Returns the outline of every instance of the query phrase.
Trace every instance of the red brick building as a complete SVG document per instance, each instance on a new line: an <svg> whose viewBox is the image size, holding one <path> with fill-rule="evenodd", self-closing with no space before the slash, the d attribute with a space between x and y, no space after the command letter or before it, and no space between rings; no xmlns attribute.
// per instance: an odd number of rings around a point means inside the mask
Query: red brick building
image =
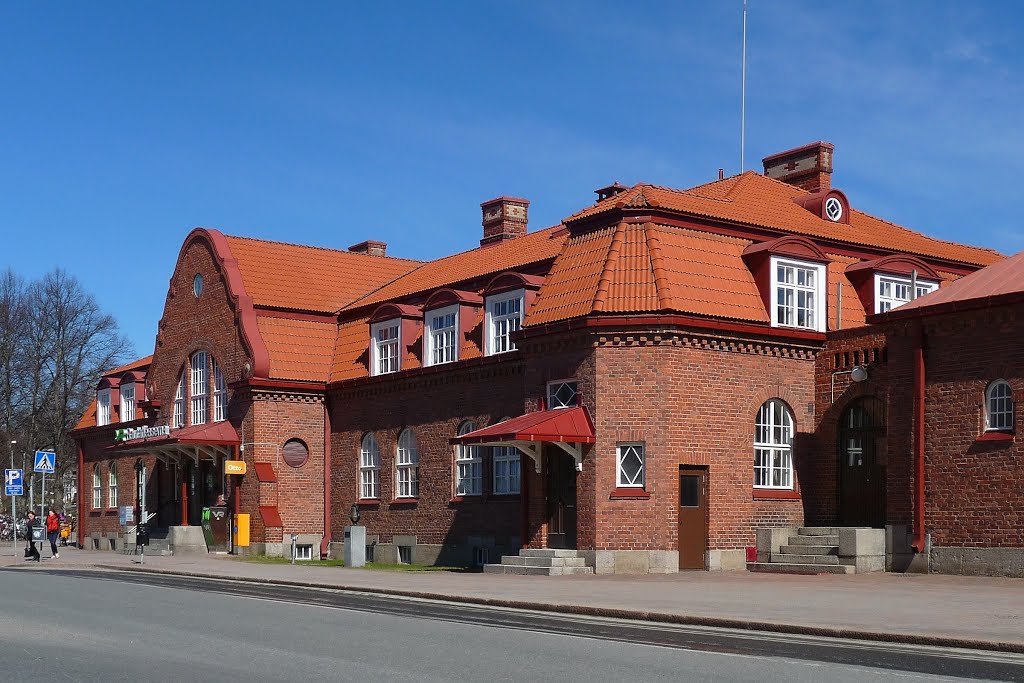
<svg viewBox="0 0 1024 683"><path fill-rule="evenodd" d="M996 252L936 240L858 211L831 182L832 145L817 143L766 158L764 175L749 172L683 191L646 185L602 187L597 202L545 230L527 231L529 201L503 196L483 204L483 237L478 248L429 262L391 258L382 242L365 241L346 252L235 237L200 228L187 236L175 267L152 358L111 373L99 384L98 399L77 430L84 493L92 476L100 497L80 496L83 538L117 534L109 492L111 470L122 483L139 462L148 485L146 507L184 548L203 508L223 493L233 511L251 514L253 550L279 554L292 533L312 556L336 552L354 504L375 560L473 564L524 548L575 549L586 564L600 572L670 572L682 568L743 568L758 528L831 524L854 508L837 502L839 463L828 433L823 378L838 378L837 391L845 391L846 368L863 363L857 353L880 365L891 348L865 320L1003 258ZM122 386L135 385L130 425L121 425ZM115 444L113 433L121 426L152 426ZM244 459L248 473L228 477L223 462ZM135 486L119 490L116 502L133 500ZM886 524L886 517L856 524Z"/></svg>

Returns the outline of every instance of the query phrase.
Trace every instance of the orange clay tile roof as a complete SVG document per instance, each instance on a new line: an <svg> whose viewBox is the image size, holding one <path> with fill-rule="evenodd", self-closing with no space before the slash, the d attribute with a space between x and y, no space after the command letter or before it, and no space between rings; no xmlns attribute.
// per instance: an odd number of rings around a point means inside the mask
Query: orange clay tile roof
<svg viewBox="0 0 1024 683"><path fill-rule="evenodd" d="M103 374L104 377L115 377L131 370L135 370L147 367L151 364L153 357L154 356L150 355L136 360L117 368Z"/></svg>
<svg viewBox="0 0 1024 683"><path fill-rule="evenodd" d="M540 324L585 315L593 310L593 299L608 259L609 248L617 228L613 226L575 236L570 239L555 261L540 291L540 295L524 319L524 325Z"/></svg>
<svg viewBox="0 0 1024 683"><path fill-rule="evenodd" d="M826 254L832 261L828 266L827 280L828 286L827 299L828 329L836 329L837 309L837 283L842 283L842 298L841 317L842 329L863 326L865 322L865 312L864 307L853 285L847 277L845 271L848 266L861 260L855 258L832 254Z"/></svg>
<svg viewBox="0 0 1024 683"><path fill-rule="evenodd" d="M96 424L96 400L94 396L87 409L83 414L74 429L82 429L95 426Z"/></svg>
<svg viewBox="0 0 1024 683"><path fill-rule="evenodd" d="M330 376L330 381L334 382L361 377L367 375L369 348L369 333L368 316L344 322L339 324Z"/></svg>
<svg viewBox="0 0 1024 683"><path fill-rule="evenodd" d="M257 316L257 324L270 356L270 378L275 379L305 381L326 382L329 376L337 331L337 326L334 322L325 323L264 316Z"/></svg>
<svg viewBox="0 0 1024 683"><path fill-rule="evenodd" d="M823 220L794 202L793 198L807 195L806 191L748 170L743 174L686 190L679 190L644 184L638 185L576 213L564 222L569 223L626 207L663 209L707 218L747 224L788 233L828 239L842 243L987 266L1001 259L1002 255L996 251L938 240L856 210L850 210L850 225Z"/></svg>
<svg viewBox="0 0 1024 683"><path fill-rule="evenodd" d="M490 246L475 249L421 264L414 270L366 296L347 305L348 309L373 305L468 280L553 259L559 254L566 237L561 226L555 226Z"/></svg>
<svg viewBox="0 0 1024 683"><path fill-rule="evenodd" d="M233 257L237 260L246 292L253 300L254 306L326 313L333 313L352 302L419 266L421 262L337 250L230 236L225 236Z"/></svg>
<svg viewBox="0 0 1024 683"><path fill-rule="evenodd" d="M151 363L153 356L149 355L116 368L102 374L103 377L115 377L131 370L136 370L148 367ZM94 395L88 407L73 429L81 429L96 426L96 401ZM141 408L137 408L137 412L141 412Z"/></svg>

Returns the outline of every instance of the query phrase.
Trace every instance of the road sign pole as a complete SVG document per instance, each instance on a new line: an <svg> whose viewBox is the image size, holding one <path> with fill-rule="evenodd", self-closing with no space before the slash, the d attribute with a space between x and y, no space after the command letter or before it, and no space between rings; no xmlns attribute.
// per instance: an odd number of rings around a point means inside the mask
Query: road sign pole
<svg viewBox="0 0 1024 683"><path fill-rule="evenodd" d="M42 474L41 507L40 511L41 515L41 518L45 518L46 514L45 490L45 480L46 474L44 471Z"/></svg>
<svg viewBox="0 0 1024 683"><path fill-rule="evenodd" d="M13 554L15 558L17 558L18 550L17 527L16 504L16 496L12 495L11 498L11 504L13 524Z"/></svg>

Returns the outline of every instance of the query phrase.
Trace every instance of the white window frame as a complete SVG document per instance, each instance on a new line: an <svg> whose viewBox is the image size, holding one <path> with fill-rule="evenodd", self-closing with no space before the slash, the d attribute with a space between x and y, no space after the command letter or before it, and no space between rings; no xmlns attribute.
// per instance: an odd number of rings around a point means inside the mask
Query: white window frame
<svg viewBox="0 0 1024 683"><path fill-rule="evenodd" d="M120 422L126 422L131 421L135 419L135 382L122 383L119 389L120 393Z"/></svg>
<svg viewBox="0 0 1024 683"><path fill-rule="evenodd" d="M119 482L116 463L111 462L109 466L108 477L108 508L114 508L118 506L118 494Z"/></svg>
<svg viewBox="0 0 1024 683"><path fill-rule="evenodd" d="M556 380L548 382L546 387L547 409L556 409L577 407L579 404L578 380L571 378L569 379ZM559 387L568 384L573 385L573 392L572 402L568 404L564 404L555 398Z"/></svg>
<svg viewBox="0 0 1024 683"><path fill-rule="evenodd" d="M482 447L475 445L457 445L456 450L455 495L460 497L467 496L481 496L483 491L483 470ZM464 422L457 432L459 436L475 431L478 427L472 422Z"/></svg>
<svg viewBox="0 0 1024 683"><path fill-rule="evenodd" d="M92 509L102 509L102 497L103 485L101 472L99 464L94 465L92 493Z"/></svg>
<svg viewBox="0 0 1024 683"><path fill-rule="evenodd" d="M205 424L208 419L208 394L209 390L208 373L208 355L206 351L197 351L190 357L190 389L191 425Z"/></svg>
<svg viewBox="0 0 1024 683"><path fill-rule="evenodd" d="M617 488L644 488L645 484L646 466L646 459L645 444L641 442L626 443L618 444L617 449ZM631 482L623 467L623 462L625 458L633 455L637 456L640 461L640 469Z"/></svg>
<svg viewBox="0 0 1024 683"><path fill-rule="evenodd" d="M874 313L884 313L910 301L911 278L907 276L881 273L876 273L874 277L875 305ZM935 281L918 279L916 283L916 298L937 290L940 283Z"/></svg>
<svg viewBox="0 0 1024 683"><path fill-rule="evenodd" d="M1014 431L1015 410L1012 389L1007 381L1002 379L991 382L985 391L985 421L986 431Z"/></svg>
<svg viewBox="0 0 1024 683"><path fill-rule="evenodd" d="M510 446L492 447L492 494L497 495L517 495L521 493L521 456L519 450Z"/></svg>
<svg viewBox="0 0 1024 683"><path fill-rule="evenodd" d="M179 377L179 380L176 388L173 406L172 423L172 428L180 428L184 426L185 422L185 372L183 371Z"/></svg>
<svg viewBox="0 0 1024 683"><path fill-rule="evenodd" d="M525 289L520 289L509 292L487 297L485 301L485 355L489 356L516 350L516 346L510 338L512 333L521 329L524 316L525 302ZM518 309L511 312L505 311L500 313L494 309L512 303L518 303Z"/></svg>
<svg viewBox="0 0 1024 683"><path fill-rule="evenodd" d="M213 396L214 410L213 421L218 422L226 420L227 414L227 390L226 383L221 366L214 359L213 363L214 383L214 391Z"/></svg>
<svg viewBox="0 0 1024 683"><path fill-rule="evenodd" d="M396 448L396 498L418 498L419 492L418 488L419 460L418 443L414 432L410 428L406 428L400 434Z"/></svg>
<svg viewBox="0 0 1024 683"><path fill-rule="evenodd" d="M771 326L824 332L826 328L826 269L824 264L802 261L783 257L771 256L771 285L770 312ZM813 271L815 283L813 287L779 281L779 267ZM810 311L813 316L813 325L798 325L797 320L799 311L798 300L801 293L813 293L813 306L803 308ZM793 294L792 305L779 305L779 293L784 290L791 290ZM793 322L788 323L780 319L780 308L792 308Z"/></svg>
<svg viewBox="0 0 1024 683"><path fill-rule="evenodd" d="M97 391L96 426L102 426L111 424L111 389L108 388Z"/></svg>
<svg viewBox="0 0 1024 683"><path fill-rule="evenodd" d="M424 351L424 362L425 366L439 365L458 361L460 348L460 320L459 303L449 306L430 310L424 314L424 343L426 347ZM446 318L452 316L454 324L434 329L437 320ZM445 341L443 345L439 347L439 341Z"/></svg>
<svg viewBox="0 0 1024 683"><path fill-rule="evenodd" d="M371 324L371 360L370 375L375 376L397 372L401 369L402 327L402 321L399 317L377 323ZM380 339L381 332L394 330L394 337L389 336L385 339Z"/></svg>
<svg viewBox="0 0 1024 683"><path fill-rule="evenodd" d="M756 416L754 441L754 489L794 490L794 473L792 448L794 429L794 422L792 412L787 404L779 398L773 398L762 404ZM782 406L781 421L777 421L775 411L771 409L776 405ZM776 484L775 473L779 473Z"/></svg>
<svg viewBox="0 0 1024 683"><path fill-rule="evenodd" d="M296 544L295 549L295 555L294 559L297 561L312 561L313 548L312 544Z"/></svg>
<svg viewBox="0 0 1024 683"><path fill-rule="evenodd" d="M374 434L371 432L366 434L362 440L360 450L360 483L359 498L363 500L375 500L380 498L380 454L379 445Z"/></svg>

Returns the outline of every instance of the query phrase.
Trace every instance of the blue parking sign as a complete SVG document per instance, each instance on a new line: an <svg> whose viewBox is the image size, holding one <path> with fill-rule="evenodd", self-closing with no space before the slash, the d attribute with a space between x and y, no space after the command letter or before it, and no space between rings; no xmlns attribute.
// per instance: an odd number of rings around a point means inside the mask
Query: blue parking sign
<svg viewBox="0 0 1024 683"><path fill-rule="evenodd" d="M23 471L20 469L5 469L5 495L10 496L19 495L23 495Z"/></svg>

